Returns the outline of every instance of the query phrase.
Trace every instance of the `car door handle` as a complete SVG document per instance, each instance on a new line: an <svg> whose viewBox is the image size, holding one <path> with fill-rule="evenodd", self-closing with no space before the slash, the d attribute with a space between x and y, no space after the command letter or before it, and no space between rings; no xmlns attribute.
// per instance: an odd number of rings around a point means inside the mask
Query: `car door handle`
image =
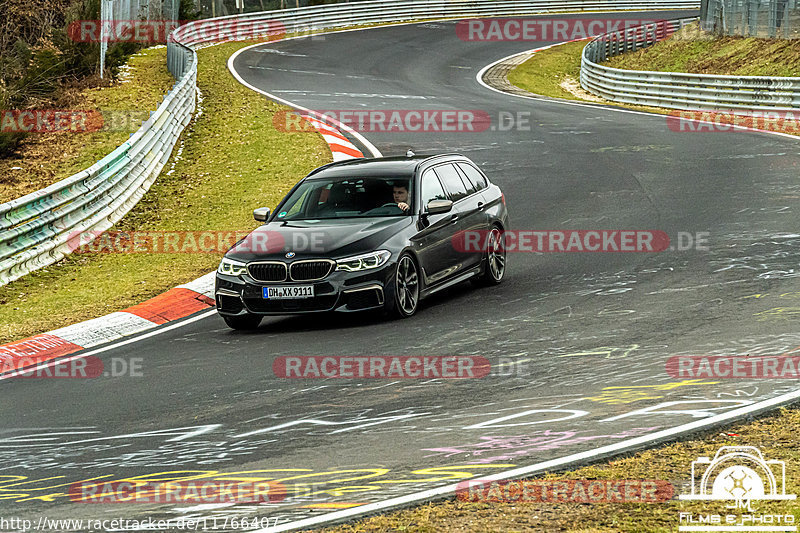
<svg viewBox="0 0 800 533"><path fill-rule="evenodd" d="M450 223L455 223L457 222L459 217L458 214L452 214L450 218Z"/></svg>
<svg viewBox="0 0 800 533"><path fill-rule="evenodd" d="M482 202L478 202L477 206L478 210L483 210L484 206L484 203Z"/></svg>

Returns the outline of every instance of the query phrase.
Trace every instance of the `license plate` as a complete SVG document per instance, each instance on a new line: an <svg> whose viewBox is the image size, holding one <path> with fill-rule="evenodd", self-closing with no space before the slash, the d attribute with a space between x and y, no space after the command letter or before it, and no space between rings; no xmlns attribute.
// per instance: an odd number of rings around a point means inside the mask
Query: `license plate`
<svg viewBox="0 0 800 533"><path fill-rule="evenodd" d="M264 299L276 300L287 299L297 299L310 298L314 297L314 285L308 285L306 286L278 286L262 287L262 294Z"/></svg>

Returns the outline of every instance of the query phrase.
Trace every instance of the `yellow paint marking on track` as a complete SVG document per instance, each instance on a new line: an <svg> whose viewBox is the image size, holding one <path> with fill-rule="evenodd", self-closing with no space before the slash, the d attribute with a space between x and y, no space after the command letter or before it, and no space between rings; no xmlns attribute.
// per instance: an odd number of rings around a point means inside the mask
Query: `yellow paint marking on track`
<svg viewBox="0 0 800 533"><path fill-rule="evenodd" d="M365 504L362 503L322 503L318 504L314 504L302 506L302 508L330 509L339 509L350 508L360 506Z"/></svg>

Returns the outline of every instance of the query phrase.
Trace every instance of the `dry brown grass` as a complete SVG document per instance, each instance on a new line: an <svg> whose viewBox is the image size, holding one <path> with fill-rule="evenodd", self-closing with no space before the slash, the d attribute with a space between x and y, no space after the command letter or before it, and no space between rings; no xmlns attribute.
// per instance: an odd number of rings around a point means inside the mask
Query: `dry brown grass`
<svg viewBox="0 0 800 533"><path fill-rule="evenodd" d="M679 512L709 513L713 512L725 514L724 504L679 501L674 499L663 503L636 504L524 503L476 503L453 500L434 504L427 504L399 512L373 517L358 522L324 530L329 533L348 533L404 531L417 533L516 532L652 532L662 533L677 531ZM700 456L712 456L722 445L746 445L759 447L767 459L785 460L787 472L787 493L800 493L800 449L797 445L797 436L800 431L800 408L782 409L773 415L749 422L743 422L706 436L655 448L605 463L540 477L555 480L584 479L605 479L664 480L672 483L676 494L689 492L691 462ZM791 514L798 520L800 511L797 501L781 502L760 502L755 505L757 512Z"/></svg>

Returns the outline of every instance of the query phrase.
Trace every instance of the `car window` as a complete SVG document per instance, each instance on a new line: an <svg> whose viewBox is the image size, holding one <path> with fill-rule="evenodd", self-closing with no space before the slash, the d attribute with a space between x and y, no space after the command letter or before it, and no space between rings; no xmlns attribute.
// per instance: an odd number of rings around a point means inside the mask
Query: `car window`
<svg viewBox="0 0 800 533"><path fill-rule="evenodd" d="M410 209L403 210L399 203L411 204L410 176L359 176L345 177L337 176L329 177L322 176L304 181L284 200L275 220L307 220L341 218L388 216L404 216L410 213Z"/></svg>
<svg viewBox="0 0 800 533"><path fill-rule="evenodd" d="M303 206L309 198L311 189L306 189L300 196L284 217L287 216L291 217L298 214Z"/></svg>
<svg viewBox="0 0 800 533"><path fill-rule="evenodd" d="M470 180L465 174L462 170L459 170L459 174L466 188L468 196L472 194L479 190L479 188L476 183ZM460 169L460 165L455 165L455 168Z"/></svg>
<svg viewBox="0 0 800 533"><path fill-rule="evenodd" d="M477 190L481 190L487 187L488 185L487 181L483 174L473 166L469 164L465 163L458 163L459 168L463 171L466 176L477 186Z"/></svg>
<svg viewBox="0 0 800 533"><path fill-rule="evenodd" d="M467 196L467 190L461 178L455 168L452 164L446 164L435 167L435 171L441 180L446 190L449 195L449 199L455 202Z"/></svg>
<svg viewBox="0 0 800 533"><path fill-rule="evenodd" d="M447 198L439 179L432 169L423 172L421 190L422 206L425 207L430 201L437 200L446 200Z"/></svg>

